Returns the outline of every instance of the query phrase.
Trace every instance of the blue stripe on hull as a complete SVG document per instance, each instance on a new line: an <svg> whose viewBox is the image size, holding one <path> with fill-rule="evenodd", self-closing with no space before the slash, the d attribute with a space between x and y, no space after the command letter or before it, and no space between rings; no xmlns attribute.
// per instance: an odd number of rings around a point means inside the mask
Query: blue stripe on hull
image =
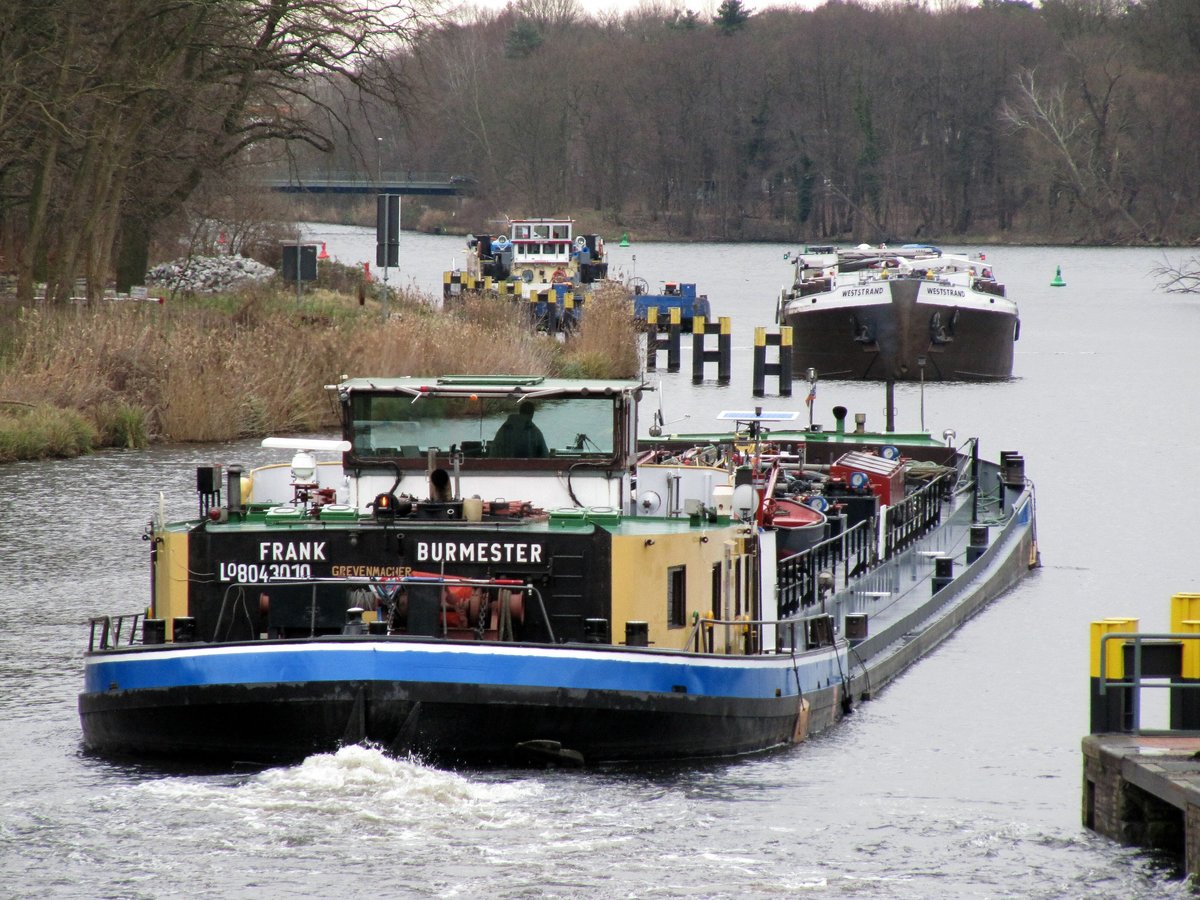
<svg viewBox="0 0 1200 900"><path fill-rule="evenodd" d="M768 698L797 695L797 677L806 694L840 678L837 663L829 651L795 659L787 656L743 657L670 656L651 652L611 651L376 640L372 641L320 641L278 644L202 645L89 657L85 663L85 691L89 693L211 685L300 683L338 681L391 681L671 693L737 698Z"/></svg>

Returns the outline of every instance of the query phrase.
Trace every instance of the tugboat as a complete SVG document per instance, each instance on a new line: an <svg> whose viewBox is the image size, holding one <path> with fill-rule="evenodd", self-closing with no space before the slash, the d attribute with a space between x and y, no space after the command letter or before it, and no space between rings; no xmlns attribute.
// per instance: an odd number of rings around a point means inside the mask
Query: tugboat
<svg viewBox="0 0 1200 900"><path fill-rule="evenodd" d="M596 283L607 279L608 269L603 238L597 234L575 235L573 219L536 218L510 220L508 235L475 234L468 239L465 263L443 273L443 300L451 302L467 290L493 293L528 302L531 315L539 328L552 331L568 330L578 323L584 299Z"/></svg>
<svg viewBox="0 0 1200 900"><path fill-rule="evenodd" d="M935 246L909 245L896 249L864 245L851 249L811 245L794 256L794 281L779 297L776 320L793 328L793 358L795 367L815 369L821 377L886 381L1001 380L1012 376L1014 344L1020 335L1019 311L983 254L976 256L945 253Z"/></svg>
<svg viewBox="0 0 1200 900"><path fill-rule="evenodd" d="M151 574L148 608L91 619L79 707L85 748L104 756L271 764L364 741L445 764L589 764L722 757L791 745L839 721L1037 563L1034 496L1020 456L1008 452L1000 465L982 460L976 440L868 431L860 414L852 431L840 406L833 431L791 430L796 412L730 411L711 434L638 436L637 401L651 387L638 381L449 376L437 378L355 378L328 386L343 419L340 439L267 438L263 445L291 454L291 461L246 471L237 465L196 469L196 518L168 522L160 511L147 528Z"/></svg>

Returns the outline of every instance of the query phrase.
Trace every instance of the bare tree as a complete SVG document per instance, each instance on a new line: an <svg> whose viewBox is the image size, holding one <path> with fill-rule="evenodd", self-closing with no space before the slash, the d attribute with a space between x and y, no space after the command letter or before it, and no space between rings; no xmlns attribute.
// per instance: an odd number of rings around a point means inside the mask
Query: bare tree
<svg viewBox="0 0 1200 900"><path fill-rule="evenodd" d="M1159 279L1157 287L1162 290L1169 293L1182 293L1191 294L1200 293L1200 258L1191 257L1177 266L1164 259L1164 264L1151 270L1151 274Z"/></svg>
<svg viewBox="0 0 1200 900"><path fill-rule="evenodd" d="M1002 116L1015 128L1034 136L1057 166L1074 198L1087 209L1092 237L1113 238L1113 216L1125 223L1128 237L1145 237L1145 227L1133 215L1121 193L1122 170L1119 147L1113 143L1114 120L1114 93L1123 75L1119 66L1102 66L1103 76L1097 89L1085 82L1081 86L1082 106L1071 104L1063 84L1040 85L1035 70L1027 69L1017 74L1020 102L1002 105Z"/></svg>
<svg viewBox="0 0 1200 900"><path fill-rule="evenodd" d="M6 147L1 137L0 182L6 239L15 249L21 296L28 300L35 275L51 283L51 296L66 297L75 278L85 276L94 295L117 260L119 285L142 279L150 234L155 224L181 207L202 181L243 160L249 149L273 142L302 143L326 151L334 145L326 123L347 124L348 109L364 94L385 96L402 106L407 87L387 62L421 24L421 0L175 0L128 0L118 6L66 0L56 4L17 0L6 5L13 31L5 31L0 51L37 59L39 66L22 71L21 91L13 92L20 141ZM339 101L334 104L320 86L334 86ZM37 102L20 103L22 96L36 96Z"/></svg>
<svg viewBox="0 0 1200 900"><path fill-rule="evenodd" d="M582 18L582 11L579 0L516 0L515 7L523 17L532 21L541 29L557 29L577 23Z"/></svg>

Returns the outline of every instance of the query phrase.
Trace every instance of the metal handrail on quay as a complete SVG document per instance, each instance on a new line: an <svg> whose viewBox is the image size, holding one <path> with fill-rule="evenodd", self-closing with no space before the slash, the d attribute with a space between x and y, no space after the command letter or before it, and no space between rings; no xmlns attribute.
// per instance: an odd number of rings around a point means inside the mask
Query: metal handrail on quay
<svg viewBox="0 0 1200 900"><path fill-rule="evenodd" d="M1091 733L1119 732L1137 735L1144 733L1141 723L1143 689L1167 689L1170 693L1170 732L1200 732L1200 664L1200 621L1184 623L1197 626L1198 631L1151 633L1105 630L1105 626L1112 627L1134 621L1116 619L1093 624L1093 663L1091 695ZM1114 652L1109 645L1115 642L1120 646ZM1164 729L1150 729L1160 734Z"/></svg>

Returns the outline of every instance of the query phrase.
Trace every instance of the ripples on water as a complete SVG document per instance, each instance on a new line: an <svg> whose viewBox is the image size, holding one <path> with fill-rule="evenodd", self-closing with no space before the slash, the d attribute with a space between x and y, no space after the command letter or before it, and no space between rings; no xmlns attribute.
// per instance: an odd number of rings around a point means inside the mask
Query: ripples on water
<svg viewBox="0 0 1200 900"><path fill-rule="evenodd" d="M1155 887L1143 860L1080 832L1070 836L1045 834L1004 807L954 814L941 798L875 793L852 783L831 794L826 756L847 750L836 741L816 741L814 760L797 753L676 772L454 773L358 747L310 758L299 765L251 774L165 775L101 766L90 788L70 802L34 802L9 810L3 837L26 848L24 868L5 867L5 883L19 895L152 897L169 896L322 896L571 897L786 897L801 893L875 897L986 896L1126 896Z"/></svg>
<svg viewBox="0 0 1200 900"><path fill-rule="evenodd" d="M982 436L986 454L1019 447L1039 488L1040 535L1046 565L838 728L801 747L761 757L684 767L587 771L445 771L357 747L266 771L179 773L82 757L76 708L88 616L144 608L148 598L147 552L140 535L164 492L168 518L194 515L194 466L205 463L279 461L253 444L100 454L90 459L0 466L0 895L18 897L556 897L1120 897L1186 895L1158 860L1097 837L1080 827L1080 739L1087 726L1087 621L1114 614L1139 615L1146 630L1165 628L1169 593L1200 588L1178 564L1190 556L1193 531L1170 525L1190 520L1195 493L1187 484L1154 488L1145 472L1122 463L1116 441L1157 455L1156 471L1188 473L1200 428L1188 415L1191 385L1173 373L1200 321L1200 305L1153 293L1144 276L1162 254L1043 249L999 251L991 257L1021 301L1023 328L1014 381L994 386L931 385L925 390L930 430ZM735 385L693 387L688 376L666 378L668 419L688 414L687 428L707 428L713 411L747 404L749 326L770 322L783 248L712 247L707 270L692 246L637 247L637 273L651 281L694 278L723 315L753 296L759 306L735 321ZM819 409L841 402L881 423L882 394L870 385L822 384ZM406 237L403 245L430 251L428 267L440 274L461 241ZM899 428L916 428L917 388L898 390ZM1058 294L1042 288L1059 263L1071 288ZM801 402L764 398L764 406L801 408ZM1112 516L1096 514L1101 501L1119 500Z"/></svg>

